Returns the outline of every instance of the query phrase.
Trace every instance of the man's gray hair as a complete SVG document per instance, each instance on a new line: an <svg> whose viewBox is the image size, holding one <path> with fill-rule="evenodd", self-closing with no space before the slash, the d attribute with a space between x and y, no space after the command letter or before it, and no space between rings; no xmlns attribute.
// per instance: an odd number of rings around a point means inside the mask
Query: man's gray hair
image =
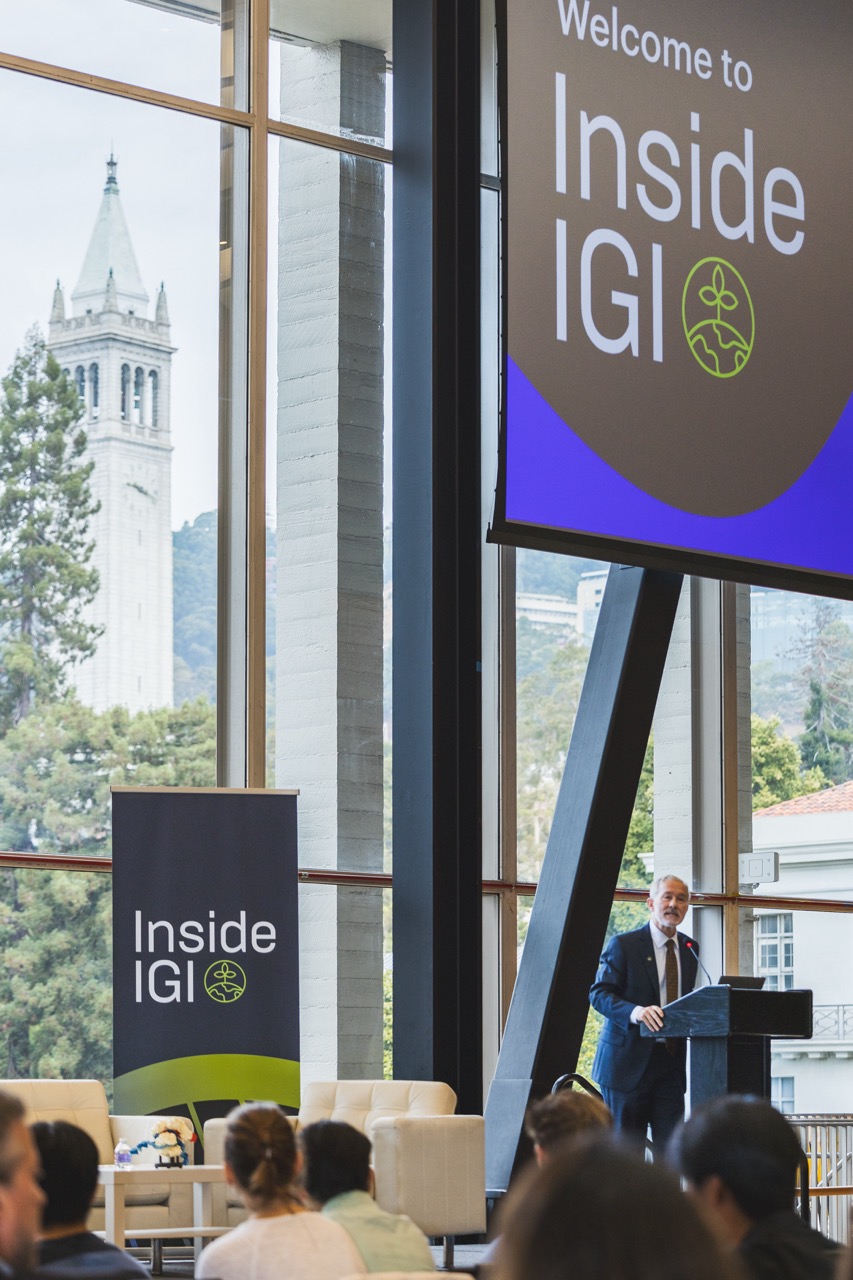
<svg viewBox="0 0 853 1280"><path fill-rule="evenodd" d="M14 1155L8 1150L10 1133L14 1125L18 1122L23 1122L25 1114L24 1105L18 1097L0 1090L0 1183L5 1184L11 1179L20 1160L20 1151Z"/></svg>
<svg viewBox="0 0 853 1280"><path fill-rule="evenodd" d="M666 881L675 881L682 885L687 891L689 897L691 891L689 886L681 877L674 873L664 873L655 879L649 889L649 897L655 897L658 893Z"/></svg>

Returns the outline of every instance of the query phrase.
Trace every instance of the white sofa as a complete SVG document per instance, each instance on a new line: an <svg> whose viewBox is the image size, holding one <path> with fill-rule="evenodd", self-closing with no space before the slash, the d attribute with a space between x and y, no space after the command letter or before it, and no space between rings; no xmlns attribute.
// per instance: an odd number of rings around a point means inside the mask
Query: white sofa
<svg viewBox="0 0 853 1280"><path fill-rule="evenodd" d="M155 1116L110 1116L104 1087L99 1080L20 1080L0 1080L0 1089L19 1097L26 1109L26 1122L63 1120L77 1125L90 1135L98 1148L99 1163L113 1163L115 1146L122 1137L131 1147L150 1137ZM190 1187L171 1186L164 1182L128 1196L127 1227L139 1230L140 1237L144 1237L145 1227L154 1232L159 1228L180 1227L192 1223L192 1192ZM92 1231L104 1228L103 1190L99 1187L89 1222ZM157 1158L152 1149L147 1148L134 1157L134 1163L153 1164Z"/></svg>
<svg viewBox="0 0 853 1280"><path fill-rule="evenodd" d="M483 1117L455 1115L456 1096L447 1084L426 1081L346 1080L305 1084L298 1116L290 1118L297 1130L323 1118L344 1121L364 1132L372 1142L377 1204L390 1212L407 1214L427 1236L451 1239L457 1235L482 1233L486 1227ZM246 1216L240 1199L229 1189L214 1187L214 1225L234 1225ZM210 1120L204 1125L205 1162L221 1164L224 1152L225 1119Z"/></svg>

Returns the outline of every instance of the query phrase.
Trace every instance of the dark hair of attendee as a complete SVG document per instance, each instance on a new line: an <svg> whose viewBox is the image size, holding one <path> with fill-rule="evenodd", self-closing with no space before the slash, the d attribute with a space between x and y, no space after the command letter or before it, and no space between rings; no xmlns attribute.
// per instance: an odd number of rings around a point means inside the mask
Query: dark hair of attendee
<svg viewBox="0 0 853 1280"><path fill-rule="evenodd" d="M23 1121L25 1110L23 1105L18 1097L0 1090L0 1183L7 1183L13 1176L20 1159L20 1152L14 1156L7 1150L8 1139L11 1131L16 1122Z"/></svg>
<svg viewBox="0 0 853 1280"><path fill-rule="evenodd" d="M529 1106L525 1119L525 1129L528 1136L541 1150L550 1153L565 1140L581 1133L592 1131L604 1131L612 1129L613 1121L611 1112L604 1102L588 1093L572 1090L562 1090L539 1099Z"/></svg>
<svg viewBox="0 0 853 1280"><path fill-rule="evenodd" d="M712 1101L696 1109L672 1141L670 1156L685 1178L700 1188L714 1174L724 1183L742 1212L754 1222L775 1212L793 1207L797 1171L802 1155L800 1144L789 1122L765 1100L746 1096L727 1096Z"/></svg>
<svg viewBox="0 0 853 1280"><path fill-rule="evenodd" d="M272 1101L246 1104L233 1110L227 1118L224 1157L249 1208L255 1210L293 1198L292 1184L296 1173L297 1155L293 1128L281 1109Z"/></svg>
<svg viewBox="0 0 853 1280"><path fill-rule="evenodd" d="M642 1150L599 1135L582 1136L556 1153L547 1165L530 1173L510 1195L505 1230L495 1262L496 1280L563 1280L567 1277L581 1277L585 1280L732 1280L731 1263L725 1258L696 1209L683 1194L675 1177L661 1166L644 1163Z"/></svg>
<svg viewBox="0 0 853 1280"><path fill-rule="evenodd" d="M42 1168L41 1183L47 1198L42 1217L44 1229L59 1225L76 1225L86 1220L97 1187L99 1156L97 1146L90 1136L76 1125L63 1121L37 1122L31 1125L31 1131L39 1153Z"/></svg>
<svg viewBox="0 0 853 1280"><path fill-rule="evenodd" d="M350 1191L365 1191L369 1190L371 1142L363 1133L346 1123L329 1120L320 1120L300 1131L299 1139L304 1158L302 1181L305 1189L313 1201L322 1206L337 1196Z"/></svg>

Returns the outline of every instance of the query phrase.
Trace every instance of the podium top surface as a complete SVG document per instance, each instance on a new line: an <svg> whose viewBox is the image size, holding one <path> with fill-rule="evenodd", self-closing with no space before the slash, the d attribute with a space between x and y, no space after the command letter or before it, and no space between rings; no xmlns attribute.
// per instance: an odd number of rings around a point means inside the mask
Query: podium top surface
<svg viewBox="0 0 853 1280"><path fill-rule="evenodd" d="M813 1033L812 1018L813 994L811 990L773 991L737 988L726 985L714 985L700 988L665 1006L663 1035L670 1037L725 1037L731 1035L810 1039ZM641 1035L659 1037L661 1032L654 1033L641 1024Z"/></svg>

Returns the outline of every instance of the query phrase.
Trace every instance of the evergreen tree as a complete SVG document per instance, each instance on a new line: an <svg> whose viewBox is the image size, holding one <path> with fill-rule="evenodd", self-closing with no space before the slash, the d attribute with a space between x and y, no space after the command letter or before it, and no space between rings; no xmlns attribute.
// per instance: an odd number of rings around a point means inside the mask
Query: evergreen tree
<svg viewBox="0 0 853 1280"><path fill-rule="evenodd" d="M826 778L819 767L803 771L800 750L797 743L780 732L780 721L778 717L764 719L754 714L752 718L752 776L753 810L762 808L819 790L826 785Z"/></svg>
<svg viewBox="0 0 853 1280"><path fill-rule="evenodd" d="M798 658L801 687L805 701L804 720L805 729L799 739L799 745L805 767L819 768L831 784L839 784L853 777L853 631L841 618L838 602L816 598L803 624L801 638L793 654Z"/></svg>
<svg viewBox="0 0 853 1280"><path fill-rule="evenodd" d="M87 436L79 425L83 409L75 387L47 349L37 328L30 330L3 383L0 401L0 733L27 717L35 702L52 700L61 692L68 667L93 653L99 630L85 619L85 610L95 597L99 577L90 563L93 545L88 536L90 520L99 507L92 499L90 483L93 464L83 460Z"/></svg>
<svg viewBox="0 0 853 1280"><path fill-rule="evenodd" d="M215 709L204 700L132 715L119 706L98 714L69 697L46 706L40 705L0 741L0 847L98 857L111 854L110 785L210 786L215 782ZM11 869L0 874L0 1075L7 1077L93 1077L108 1081L111 1075L111 877L104 873Z"/></svg>

